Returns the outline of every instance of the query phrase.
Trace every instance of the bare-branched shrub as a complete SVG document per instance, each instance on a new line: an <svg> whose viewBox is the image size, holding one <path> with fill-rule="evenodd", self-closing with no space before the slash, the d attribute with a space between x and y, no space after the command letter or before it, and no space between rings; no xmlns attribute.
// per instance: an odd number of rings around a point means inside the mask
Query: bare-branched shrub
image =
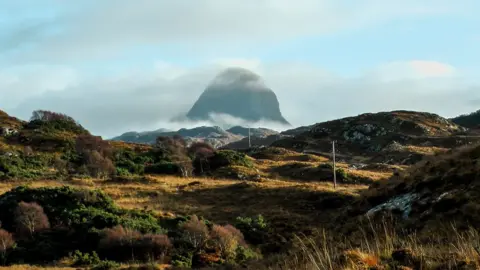
<svg viewBox="0 0 480 270"><path fill-rule="evenodd" d="M15 244L14 238L13 238L12 234L7 231L3 229L0 229L0 258L2 261L2 263L5 263L6 257L8 252Z"/></svg>
<svg viewBox="0 0 480 270"><path fill-rule="evenodd" d="M115 171L115 167L112 161L108 157L102 156L98 151L92 150L94 151L86 151L83 153L86 167L90 175L94 177L106 177L113 174Z"/></svg>
<svg viewBox="0 0 480 270"><path fill-rule="evenodd" d="M175 164L180 168L183 177L188 177L192 174L193 168L192 161L188 155L187 150L187 145L184 139L180 136L176 135L172 137L161 136L157 138L154 146L154 150L163 158L171 160Z"/></svg>
<svg viewBox="0 0 480 270"><path fill-rule="evenodd" d="M115 172L115 167L111 159L113 149L109 143L98 136L94 136L87 134L84 135L81 135L76 138L75 147L77 153L83 158L83 162L86 167L88 174L94 177L104 177L109 176Z"/></svg>
<svg viewBox="0 0 480 270"><path fill-rule="evenodd" d="M144 258L141 259L148 260L158 260L164 257L170 251L173 246L170 240L167 235L153 234L146 234L141 237L138 242L135 243L136 254L138 254Z"/></svg>
<svg viewBox="0 0 480 270"><path fill-rule="evenodd" d="M35 232L50 228L50 224L48 218L44 212L43 207L38 204L34 202L30 203L20 202L17 207L15 211L15 220L17 232L22 236L26 236L27 235L32 236Z"/></svg>
<svg viewBox="0 0 480 270"><path fill-rule="evenodd" d="M236 250L239 245L243 239L243 234L241 237L238 233L236 230L232 230L232 226L227 225L227 226L214 225L212 229L211 236L215 246L217 247L223 257L227 258L231 258L235 256Z"/></svg>
<svg viewBox="0 0 480 270"><path fill-rule="evenodd" d="M67 115L60 113L53 112L44 110L37 110L32 113L32 115L30 121L36 121L34 120L45 121L56 121L60 120L72 122L76 122L73 118Z"/></svg>
<svg viewBox="0 0 480 270"><path fill-rule="evenodd" d="M203 173L208 167L208 159L214 155L215 151L215 150L212 146L207 143L203 142L195 142L188 148L188 152L194 159L196 170L200 169L200 173Z"/></svg>
<svg viewBox="0 0 480 270"><path fill-rule="evenodd" d="M154 234L148 234L142 235L140 232L119 226L109 229L104 230L104 236L100 242L100 252L108 258L119 261L132 260L158 260L167 254L172 247L172 245L169 239L166 235Z"/></svg>
<svg viewBox="0 0 480 270"><path fill-rule="evenodd" d="M184 239L190 243L196 249L202 248L209 237L209 231L207 226L204 221L199 220L197 216L193 215L189 221L185 222L182 226Z"/></svg>

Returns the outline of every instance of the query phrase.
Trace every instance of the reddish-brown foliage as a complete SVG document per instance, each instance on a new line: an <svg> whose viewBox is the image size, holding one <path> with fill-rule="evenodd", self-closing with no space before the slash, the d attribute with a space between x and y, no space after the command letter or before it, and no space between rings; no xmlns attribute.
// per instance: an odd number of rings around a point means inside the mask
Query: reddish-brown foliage
<svg viewBox="0 0 480 270"><path fill-rule="evenodd" d="M44 212L43 207L38 204L34 202L30 203L20 202L17 207L15 211L15 219L17 232L22 236L26 236L27 235L32 236L35 232L50 228L50 224L48 218Z"/></svg>
<svg viewBox="0 0 480 270"><path fill-rule="evenodd" d="M61 120L73 122L76 122L73 118L64 114L49 111L43 110L37 110L33 112L30 120L33 121L37 120L44 121L52 121Z"/></svg>
<svg viewBox="0 0 480 270"><path fill-rule="evenodd" d="M237 248L240 243L243 239L239 237L238 232L232 229L233 226L226 226L214 225L212 229L211 236L214 243L222 255L222 256L226 258L230 258L234 256Z"/></svg>
<svg viewBox="0 0 480 270"><path fill-rule="evenodd" d="M201 248L209 238L209 231L207 226L204 221L199 220L197 216L193 215L189 221L185 222L182 226L183 231L184 239L190 243L191 243L194 248L197 249Z"/></svg>
<svg viewBox="0 0 480 270"><path fill-rule="evenodd" d="M3 229L0 229L0 253L4 254L8 249L12 248L15 243L14 239L12 234L7 231Z"/></svg>
<svg viewBox="0 0 480 270"><path fill-rule="evenodd" d="M99 177L108 176L114 173L115 171L115 167L112 161L107 157L102 156L99 152L95 151L86 151L83 153L85 164L90 175L94 177Z"/></svg>
<svg viewBox="0 0 480 270"><path fill-rule="evenodd" d="M172 137L161 136L157 138L154 147L155 151L160 155L167 157L174 163L178 165L182 172L182 176L186 177L190 176L193 170L192 162L187 153L186 142L181 136L176 135Z"/></svg>
<svg viewBox="0 0 480 270"><path fill-rule="evenodd" d="M158 260L167 254L172 247L172 245L169 239L166 235L148 234L142 235L140 232L119 226L105 230L103 239L100 242L100 252L108 258L120 261L131 260L152 260L150 259Z"/></svg>
<svg viewBox="0 0 480 270"><path fill-rule="evenodd" d="M110 157L112 154L112 148L108 141L103 140L102 137L98 136L94 136L87 134L83 134L85 135L81 135L77 136L75 143L75 148L77 152L77 153L81 154L85 152L86 151L96 151L105 157Z"/></svg>
<svg viewBox="0 0 480 270"><path fill-rule="evenodd" d="M5 263L6 256L8 251L14 246L15 242L13 237L12 234L7 231L6 230L0 229L0 259L2 259L2 263Z"/></svg>

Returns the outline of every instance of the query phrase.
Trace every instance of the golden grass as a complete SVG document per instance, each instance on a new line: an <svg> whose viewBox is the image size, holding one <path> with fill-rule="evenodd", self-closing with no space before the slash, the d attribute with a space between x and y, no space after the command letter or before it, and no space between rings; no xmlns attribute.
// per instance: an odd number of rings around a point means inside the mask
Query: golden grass
<svg viewBox="0 0 480 270"><path fill-rule="evenodd" d="M443 269L449 270L458 269L480 269L480 254L478 250L480 239L479 232L472 228L463 234L451 227L451 242L444 242L433 235L430 243L422 242L415 234L402 238L395 234L387 224L383 224L383 228L372 229L373 236L364 238L363 243L354 247L347 239L343 242L333 241L333 236L324 233L317 240L307 237L296 237L297 251L269 269L293 270L335 270L386 269L420 269L424 270Z"/></svg>
<svg viewBox="0 0 480 270"><path fill-rule="evenodd" d="M316 225L316 221L322 218L320 208L315 213L316 205L325 195L354 197L368 187L363 185L338 185L335 190L332 183L303 183L270 179L259 182L243 182L238 180L195 178L161 177L148 177L150 183L117 183L109 181L96 179L76 179L64 182L54 181L33 181L27 184L33 187L58 186L65 185L93 189L100 189L110 195L119 206L130 209L149 209L162 216L186 215L194 214L203 216L217 223L231 223L239 216L251 216L262 214L268 219L284 223L290 223L301 230L309 228L313 229ZM1 182L0 189L1 194L23 183L11 182Z"/></svg>
<svg viewBox="0 0 480 270"><path fill-rule="evenodd" d="M448 149L446 148L428 146L421 146L407 145L403 147L404 151L421 154L426 155L433 155L439 153L444 153L448 151Z"/></svg>
<svg viewBox="0 0 480 270"><path fill-rule="evenodd" d="M370 179L373 181L378 181L390 178L393 174L393 172L380 172L361 170L356 170L348 169L347 172L349 176L352 176L366 178Z"/></svg>

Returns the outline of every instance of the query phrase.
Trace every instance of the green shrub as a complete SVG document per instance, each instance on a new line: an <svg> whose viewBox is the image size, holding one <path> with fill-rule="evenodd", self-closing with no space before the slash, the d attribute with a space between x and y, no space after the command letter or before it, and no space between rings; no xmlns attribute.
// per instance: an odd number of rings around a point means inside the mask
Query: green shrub
<svg viewBox="0 0 480 270"><path fill-rule="evenodd" d="M148 214L137 211L120 209L114 205L113 200L107 195L101 191L97 190L77 189L71 187L41 188L36 189L20 186L0 196L0 218L3 227L9 230L13 230L13 211L19 202L23 201L28 202L36 202L42 206L52 226L59 225L67 226L85 232L93 228L100 229L121 224L145 232L158 232L162 230L158 223L157 219Z"/></svg>
<svg viewBox="0 0 480 270"><path fill-rule="evenodd" d="M162 162L151 165L145 167L145 173L150 174L162 174L175 175L181 172L180 167L176 164L169 162Z"/></svg>
<svg viewBox="0 0 480 270"><path fill-rule="evenodd" d="M348 178L348 174L347 171L342 168L338 168L337 170L336 168L336 175L338 179L343 181L347 181L349 177Z"/></svg>
<svg viewBox="0 0 480 270"><path fill-rule="evenodd" d="M25 156L18 152L11 152L11 156L5 156L7 155L0 156L0 168L1 176L6 179L31 179L43 177L44 179L49 174L48 170L53 160L53 156L48 154L37 154L30 156Z"/></svg>
<svg viewBox="0 0 480 270"><path fill-rule="evenodd" d="M241 245L239 245L236 250L236 260L234 260L238 263L244 263L251 260L259 259L260 257L260 255L251 249L245 246Z"/></svg>
<svg viewBox="0 0 480 270"><path fill-rule="evenodd" d="M262 215L259 215L253 218L249 217L237 217L235 227L241 231L247 241L253 244L262 244L268 236L269 228L268 224Z"/></svg>
<svg viewBox="0 0 480 270"><path fill-rule="evenodd" d="M69 256L72 258L73 262L72 266L87 266L96 265L102 262L101 261L101 260L96 252L97 251L92 251L92 253L83 253L78 250L77 250L72 254Z"/></svg>
<svg viewBox="0 0 480 270"><path fill-rule="evenodd" d="M176 267L189 268L193 267L192 266L193 253L187 253L185 254L176 254L172 256L171 264Z"/></svg>
<svg viewBox="0 0 480 270"><path fill-rule="evenodd" d="M253 167L253 163L249 160L245 154L236 151L230 150L220 150L222 151L217 151L213 156L209 158L209 165L212 170L215 170L221 167L232 166L236 166Z"/></svg>
<svg viewBox="0 0 480 270"><path fill-rule="evenodd" d="M113 158L114 163L117 168L117 174L119 171L123 173L128 172L132 174L143 174L145 169L145 164L154 163L153 158L147 153L138 153L132 150L121 149L116 151L114 155L114 160Z"/></svg>
<svg viewBox="0 0 480 270"><path fill-rule="evenodd" d="M95 270L107 270L116 269L120 268L120 264L116 263L117 262L106 260L104 260L102 261L90 269Z"/></svg>
<svg viewBox="0 0 480 270"><path fill-rule="evenodd" d="M54 120L45 121L41 120L33 120L27 123L24 128L32 130L38 130L38 132L47 133L53 133L57 131L64 131L71 132L77 134L88 134L88 131L80 125L73 120L67 119L58 119Z"/></svg>

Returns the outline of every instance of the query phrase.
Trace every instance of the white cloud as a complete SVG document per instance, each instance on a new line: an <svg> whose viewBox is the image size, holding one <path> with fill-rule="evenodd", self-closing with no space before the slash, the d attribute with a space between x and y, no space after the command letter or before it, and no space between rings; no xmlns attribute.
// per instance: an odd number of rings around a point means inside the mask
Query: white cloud
<svg viewBox="0 0 480 270"><path fill-rule="evenodd" d="M29 64L31 65L15 66L4 69L0 69L0 94L2 97L0 100L0 106L5 107L13 107L19 102L27 98L39 95L47 91L61 91L79 83L79 78L77 73L74 69L64 66L57 66L37 64Z"/></svg>
<svg viewBox="0 0 480 270"><path fill-rule="evenodd" d="M447 64L434 61L413 60L411 61L399 61L387 63L380 66L373 70L368 72L368 76L379 80L385 82L397 81L409 79L420 79L443 78L451 78L457 75L457 70L452 66Z"/></svg>
<svg viewBox="0 0 480 270"><path fill-rule="evenodd" d="M407 76L402 80L393 80L387 81L370 76L374 72L366 72L364 76L349 78L332 75L321 68L297 63L269 64L259 63L258 67L265 82L277 95L285 118L295 126L311 124L322 121L366 112L387 111L397 109L428 111L447 116L451 116L478 109L478 105L472 101L480 99L480 87L476 85L469 85L455 77L436 77L444 73L448 75L449 66L441 63L420 62L421 74L426 77ZM66 113L74 117L95 133L109 137L131 130L152 130L164 127L171 128L189 124L172 124L168 120L187 112L208 84L223 67L210 63L203 66L191 68L172 65L159 61L162 72L158 73L159 66L152 65L151 72L145 73L140 77L135 73L127 73L110 78L82 79L82 83L72 87L68 84L60 91L49 91L37 87L37 81L31 79L32 74L25 73L17 78L25 83L9 89L13 92L29 88L36 88L43 93L27 99L18 107L9 111L26 119L32 110L42 108ZM405 65L387 64L373 70L377 72L396 74L402 71ZM236 59L235 63L247 63L251 60ZM218 116L237 123L237 120ZM162 74L175 74L175 76L162 76ZM383 72L381 67L387 67ZM426 71L421 68L426 67Z"/></svg>
<svg viewBox="0 0 480 270"><path fill-rule="evenodd" d="M470 1L462 0L453 2L445 0L427 0L419 1L413 0L395 1L373 0L354 1L342 0L236 0L174 0L140 0L136 1L122 0L85 1L80 3L56 1L50 6L69 8L71 13L59 14L57 36L42 37L38 42L40 46L30 53L16 55L21 59L33 59L49 61L81 60L114 56L127 48L144 45L163 46L167 45L184 47L192 53L207 51L218 54L229 49L247 49L251 47L268 46L277 42L308 36L316 36L346 30L354 30L380 23L400 19L406 19L446 13L450 14L468 10ZM19 41L32 42L32 35L14 34Z"/></svg>

